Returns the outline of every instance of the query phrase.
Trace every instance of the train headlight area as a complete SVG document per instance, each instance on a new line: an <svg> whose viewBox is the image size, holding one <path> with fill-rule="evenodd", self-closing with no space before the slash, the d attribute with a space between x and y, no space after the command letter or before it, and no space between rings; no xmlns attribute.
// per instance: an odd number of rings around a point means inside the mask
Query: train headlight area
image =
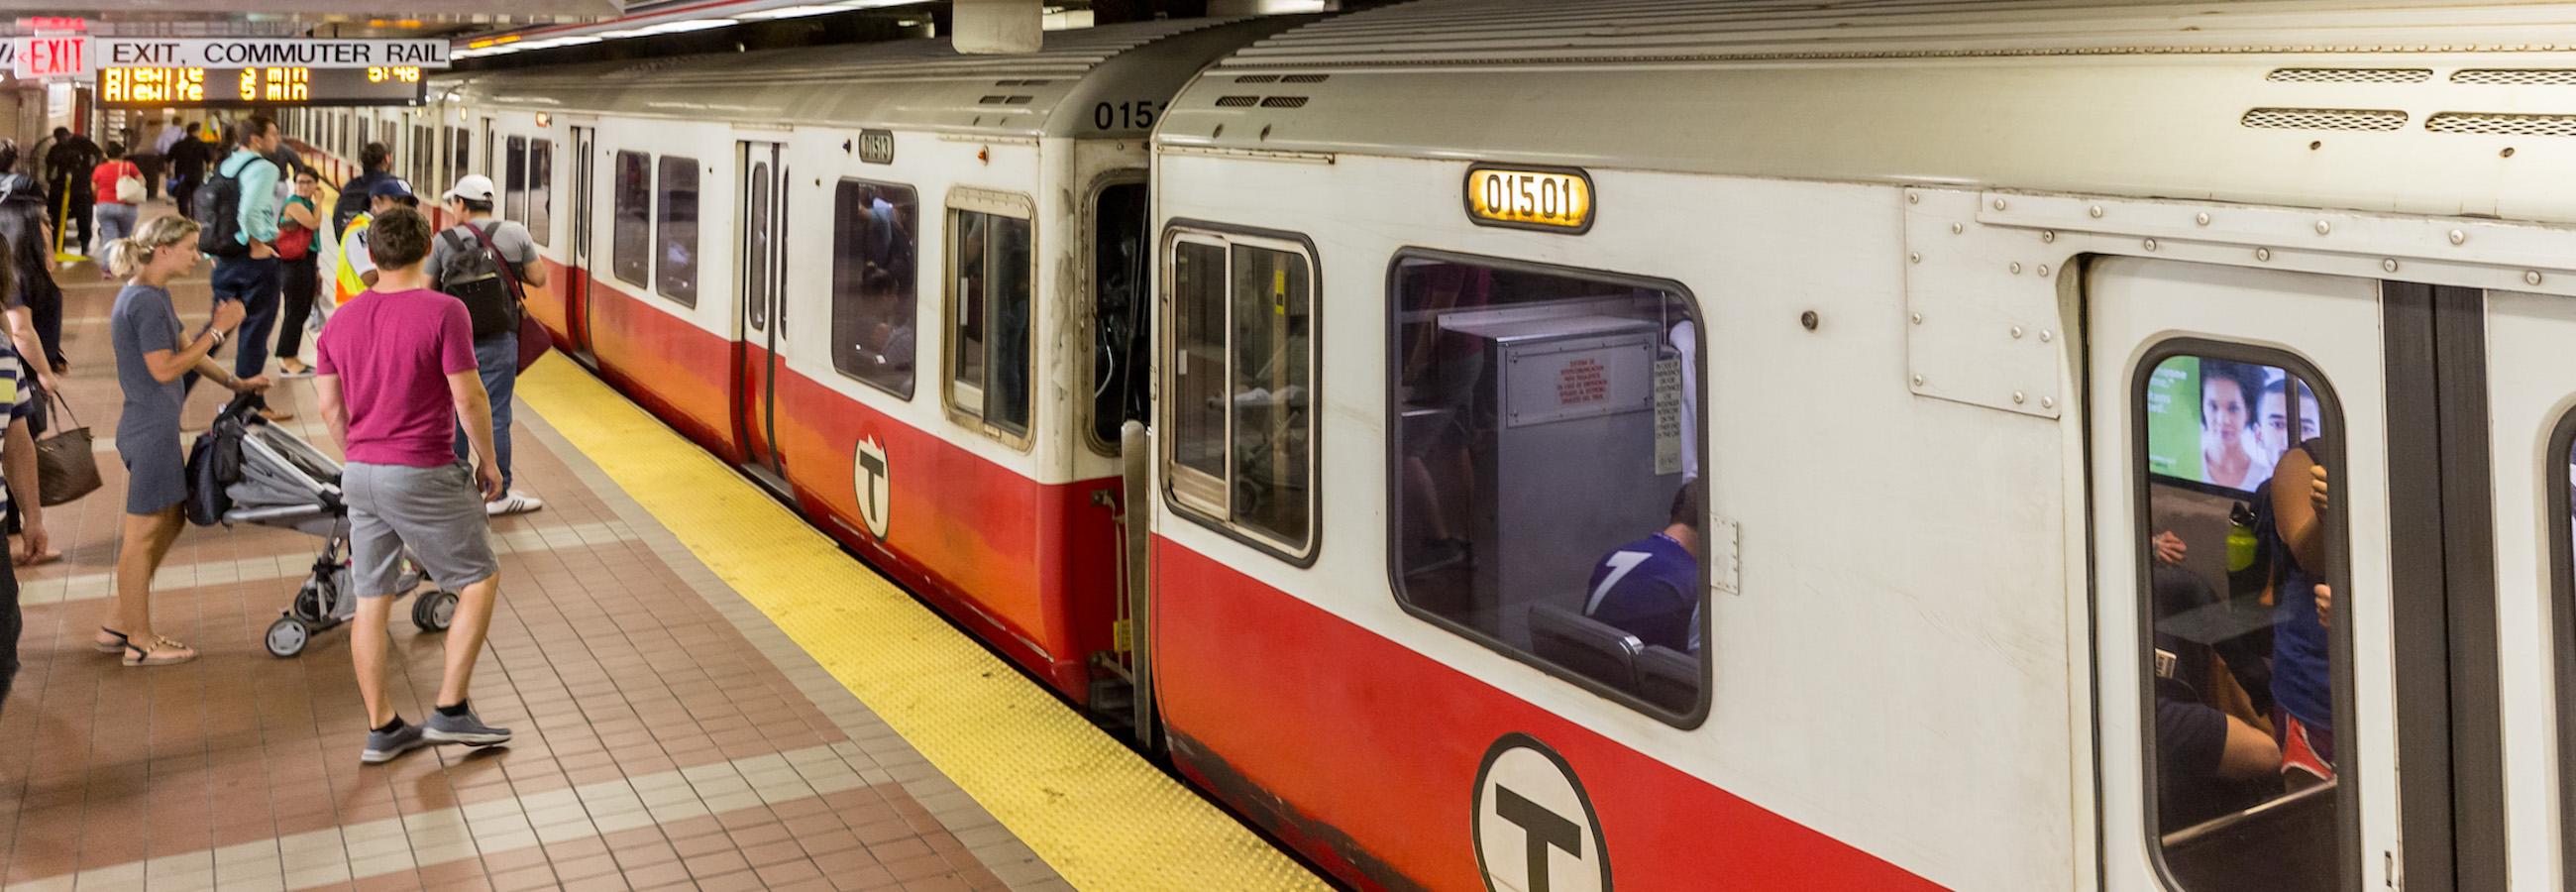
<svg viewBox="0 0 2576 892"><path fill-rule="evenodd" d="M2090 9L2043 2L1795 8L1709 0L1067 4L744 1L446 32L434 58L180 54L83 63L29 42L20 61L94 76L91 105L115 116L236 105L276 115L303 161L341 184L378 153L422 194L479 173L547 271L524 308L557 349L521 392L576 479L669 535L619 561L668 560L793 689L770 698L706 668L755 729L809 706L835 718L823 745L916 827L881 781L950 780L907 793L961 844L1083 888L1885 889L2274 890L2565 888L2576 874L2576 487L2576 377L2557 358L2576 335L2576 51L2554 6L2509 3L2211 9L2159 0ZM662 751L692 789L721 762L776 819L811 808L763 799L782 771L722 715ZM728 837L761 884L792 884L795 868L764 873L758 831ZM552 756L576 788L598 763L569 740ZM675 845L681 880L734 866Z"/></svg>

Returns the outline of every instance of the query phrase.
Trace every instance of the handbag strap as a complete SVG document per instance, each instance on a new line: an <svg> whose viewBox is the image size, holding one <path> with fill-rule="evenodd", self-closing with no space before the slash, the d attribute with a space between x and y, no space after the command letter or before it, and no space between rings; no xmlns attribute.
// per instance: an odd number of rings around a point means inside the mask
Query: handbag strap
<svg viewBox="0 0 2576 892"><path fill-rule="evenodd" d="M525 300L524 291L508 258L502 255L484 231L469 220L461 225L475 236L478 241L492 256L511 292L515 302L523 304Z"/></svg>
<svg viewBox="0 0 2576 892"><path fill-rule="evenodd" d="M64 430L56 422L56 410L59 409L61 414L70 417L74 429L84 427L64 395L56 391L43 391L49 425L56 430Z"/></svg>

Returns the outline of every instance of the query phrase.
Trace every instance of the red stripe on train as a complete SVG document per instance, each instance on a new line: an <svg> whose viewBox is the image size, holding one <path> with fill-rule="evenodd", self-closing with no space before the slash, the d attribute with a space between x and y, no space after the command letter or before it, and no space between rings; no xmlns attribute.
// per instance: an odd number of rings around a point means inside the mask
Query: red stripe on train
<svg viewBox="0 0 2576 892"><path fill-rule="evenodd" d="M783 369L776 383L778 441L798 505L824 529L1077 702L1089 700L1090 655L1111 648L1117 591L1118 532L1110 508L1093 503L1093 493L1118 489L1115 477L1054 485L1038 483L929 432L905 424L802 374ZM603 377L658 416L730 463L743 460L746 430L761 423L755 403L738 399L736 377L765 360L765 352L705 330L674 314L638 305L640 300L594 278L583 301L531 296L533 311L558 337L569 332L567 318L583 322ZM871 438L886 451L891 498L886 541L864 534L854 486L856 443ZM933 380L924 378L914 399L936 399ZM981 436L956 427L955 436Z"/></svg>
<svg viewBox="0 0 2576 892"><path fill-rule="evenodd" d="M1347 883L1371 887L1414 884L1436 889L1482 889L1471 833L1477 772L1488 748L1507 733L1527 734L1555 750L1575 772L1597 811L1616 887L1627 889L1930 889L1936 885L1823 833L1792 821L1168 540L1156 539L1153 633L1156 691L1182 767L1238 811L1259 820Z"/></svg>

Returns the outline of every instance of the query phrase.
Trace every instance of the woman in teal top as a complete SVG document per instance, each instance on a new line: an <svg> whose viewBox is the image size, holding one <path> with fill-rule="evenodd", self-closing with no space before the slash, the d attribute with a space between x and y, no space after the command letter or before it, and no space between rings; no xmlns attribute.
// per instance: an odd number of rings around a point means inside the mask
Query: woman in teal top
<svg viewBox="0 0 2576 892"><path fill-rule="evenodd" d="M318 172L300 164L295 167L293 194L282 204L277 248L281 259L284 309L276 355L284 377L303 377L311 374L311 368L298 357L319 286L318 255L314 242L318 224L316 197L319 187Z"/></svg>

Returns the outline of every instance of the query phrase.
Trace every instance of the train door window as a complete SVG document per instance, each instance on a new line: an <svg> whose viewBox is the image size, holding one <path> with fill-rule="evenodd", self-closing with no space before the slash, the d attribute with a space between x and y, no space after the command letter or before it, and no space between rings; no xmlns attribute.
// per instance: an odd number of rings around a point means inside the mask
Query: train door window
<svg viewBox="0 0 2576 892"><path fill-rule="evenodd" d="M2142 659L2134 671L2144 689L2149 816L2165 868L2177 886L2188 891L2330 888L2344 859L2338 820L2335 729L2351 726L2336 696L2351 684L2350 668L2331 646L2328 579L2347 579L2334 548L2323 471L2339 421L2323 383L2278 356L2247 349L2208 346L2155 352L2133 386L2133 417L2144 441L2136 474L2141 513L2132 534L2143 549L2138 581Z"/></svg>
<svg viewBox="0 0 2576 892"><path fill-rule="evenodd" d="M1314 307L1311 250L1299 242L1247 235L1188 232L1177 235L1168 258L1175 327L1168 393L1173 394L1166 460L1173 502L1187 513L1211 521L1294 560L1310 559L1314 548L1312 519L1315 508L1313 419Z"/></svg>
<svg viewBox="0 0 2576 892"><path fill-rule="evenodd" d="M504 164L502 215L504 219L526 222L527 216L527 141L525 137L515 135L507 137Z"/></svg>
<svg viewBox="0 0 2576 892"><path fill-rule="evenodd" d="M415 125L411 130L411 148L406 154L411 181L425 186L431 183L429 169L433 160L435 149L432 136L433 128L427 125Z"/></svg>
<svg viewBox="0 0 2576 892"><path fill-rule="evenodd" d="M1150 355L1151 308L1145 291L1150 257L1146 234L1149 226L1148 191L1143 182L1121 182L1100 188L1091 209L1094 252L1091 265L1094 335L1092 350L1092 399L1089 437L1095 449L1114 455L1125 421L1147 419L1150 409L1146 370Z"/></svg>
<svg viewBox="0 0 2576 892"><path fill-rule="evenodd" d="M1442 254L1408 252L1391 270L1389 381L1390 558L1398 596L1410 610L1518 659L1536 662L1604 694L1680 722L1698 712L1703 699L1702 645L1707 611L1708 505L1698 471L1698 334L1693 303L1677 284Z"/></svg>
<svg viewBox="0 0 2576 892"><path fill-rule="evenodd" d="M551 218L553 142L544 138L530 141L527 163L528 179L527 201L524 224L538 245L551 245Z"/></svg>
<svg viewBox="0 0 2576 892"><path fill-rule="evenodd" d="M977 193L959 197L982 210L952 208L949 213L949 269L947 305L950 354L948 399L952 411L1015 440L1028 435L1031 410L1033 254L1028 202L1018 197Z"/></svg>
<svg viewBox="0 0 2576 892"><path fill-rule="evenodd" d="M452 126L449 130L449 140L451 164L446 178L450 181L470 171L470 145L465 128Z"/></svg>
<svg viewBox="0 0 2576 892"><path fill-rule="evenodd" d="M642 152L621 151L616 153L615 186L613 197L612 243L612 268L618 279L640 287L649 284L652 248L650 235L651 209L650 157Z"/></svg>
<svg viewBox="0 0 2576 892"><path fill-rule="evenodd" d="M775 222L771 210L773 176L768 160L753 162L746 181L749 191L741 222L744 240L740 256L745 268L743 278L743 309L748 326L755 329L768 329L768 311L773 299L770 264ZM747 145L742 153L748 157L752 152Z"/></svg>
<svg viewBox="0 0 2576 892"><path fill-rule="evenodd" d="M836 186L834 198L832 294L833 363L838 371L909 401L913 394L918 341L917 268L919 205L916 190L907 186L844 178Z"/></svg>
<svg viewBox="0 0 2576 892"><path fill-rule="evenodd" d="M659 159L657 191L658 211L657 227L656 290L664 296L693 308L697 299L699 243L698 238L699 166L695 159L676 156L664 156Z"/></svg>

